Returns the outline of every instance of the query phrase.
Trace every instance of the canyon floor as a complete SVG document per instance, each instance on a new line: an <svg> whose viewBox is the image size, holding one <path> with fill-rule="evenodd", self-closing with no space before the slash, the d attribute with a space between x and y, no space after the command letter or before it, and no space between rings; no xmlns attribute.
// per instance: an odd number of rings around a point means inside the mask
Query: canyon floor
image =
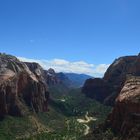
<svg viewBox="0 0 140 140"><path fill-rule="evenodd" d="M48 112L35 114L31 113L26 117L14 117L8 116L1 122L0 123L0 139L9 140L15 139L40 140L79 140L83 138L87 135L92 132L93 128L97 126L100 123L104 122L105 119L108 113L110 112L111 108L109 107L104 106L99 103L98 102L86 97L81 93L80 94L80 89L72 89L74 90L70 90L68 95L55 96L50 100L49 104L49 108Z"/></svg>

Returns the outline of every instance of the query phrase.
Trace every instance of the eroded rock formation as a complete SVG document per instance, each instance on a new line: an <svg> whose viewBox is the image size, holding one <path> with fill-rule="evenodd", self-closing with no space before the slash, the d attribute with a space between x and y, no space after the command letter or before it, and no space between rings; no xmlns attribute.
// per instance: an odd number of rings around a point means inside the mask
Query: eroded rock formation
<svg viewBox="0 0 140 140"><path fill-rule="evenodd" d="M83 91L87 96L110 105L114 105L113 111L110 113L108 117L104 126L103 131L107 129L108 128L112 128L119 140L139 140L140 138L140 55L136 56L130 56L122 57L118 59L116 59L112 65L110 65L103 78L101 79L95 78L97 79L91 79L87 80L83 88ZM101 101L100 98L104 98Z"/></svg>
<svg viewBox="0 0 140 140"><path fill-rule="evenodd" d="M87 80L84 85L82 91L87 95L88 92L88 96L93 98L97 96L100 97L98 96L104 97L103 100L104 103L108 105L114 105L115 101L115 100L119 94L122 88L123 87L126 80L126 77L129 75L136 75L134 76L140 75L140 55L136 56L132 56L120 57L120 58L115 60L112 65L108 68L103 78L101 79L100 80L100 84L97 85L96 83L96 79L94 79L90 80L90 82ZM100 88L103 87L104 90L105 88L108 93L100 91ZM91 85L93 90L92 90L90 90L86 87L90 87L90 89L91 89ZM105 83L107 84L104 84ZM104 94L106 95L103 95Z"/></svg>
<svg viewBox="0 0 140 140"><path fill-rule="evenodd" d="M106 97L108 97L111 89L109 84L104 80L100 78L96 78L92 79L93 78L86 80L86 81L83 88L82 87L82 92L86 94L86 96L92 98L101 102L103 102Z"/></svg>
<svg viewBox="0 0 140 140"><path fill-rule="evenodd" d="M49 95L48 89L44 79L43 78L41 70L41 66L40 68L36 70L34 69L34 65L32 65L32 70L28 68L28 67L25 63L21 62L15 57L10 55L0 54L0 116L1 118L7 115L19 116L23 116L29 113L29 111L39 112L40 111L47 111L47 107ZM34 70L36 71L34 73L33 69Z"/></svg>
<svg viewBox="0 0 140 140"><path fill-rule="evenodd" d="M128 76L126 81L119 95L116 100L116 103L112 112L109 116L107 120L107 124L114 130L114 132L121 134L121 138L126 140L129 139L134 139L132 138L139 139L140 137L140 99L140 77L138 76Z"/></svg>

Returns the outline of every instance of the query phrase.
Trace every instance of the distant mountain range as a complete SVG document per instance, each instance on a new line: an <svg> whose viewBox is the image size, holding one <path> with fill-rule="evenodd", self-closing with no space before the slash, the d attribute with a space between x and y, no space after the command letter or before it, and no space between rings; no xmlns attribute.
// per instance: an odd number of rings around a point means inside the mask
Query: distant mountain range
<svg viewBox="0 0 140 140"><path fill-rule="evenodd" d="M52 98L56 98L61 96L68 95L71 89L80 88L82 87L84 83L88 78L92 78L91 76L83 74L69 73L65 73L61 72L56 74L54 70L50 68L47 72L46 70L47 76L47 83L49 87L50 93L51 91L51 96Z"/></svg>
<svg viewBox="0 0 140 140"><path fill-rule="evenodd" d="M70 73L64 73L60 72L62 73L57 73L58 78L68 87L71 88L77 88L82 87L84 83L87 79L92 78L91 76L84 74Z"/></svg>
<svg viewBox="0 0 140 140"><path fill-rule="evenodd" d="M84 74L70 73L64 73L75 85L80 87L83 86L84 83L87 79L92 78L94 77Z"/></svg>

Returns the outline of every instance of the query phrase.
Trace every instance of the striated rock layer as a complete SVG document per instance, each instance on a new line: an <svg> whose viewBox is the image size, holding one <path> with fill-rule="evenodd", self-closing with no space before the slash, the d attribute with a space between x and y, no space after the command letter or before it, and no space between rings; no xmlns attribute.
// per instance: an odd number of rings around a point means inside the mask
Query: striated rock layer
<svg viewBox="0 0 140 140"><path fill-rule="evenodd" d="M107 120L107 125L113 129L115 131L113 132L119 133L121 134L121 138L126 140L129 139L134 139L132 138L139 139L140 137L140 99L140 76L128 76L126 81L119 95L116 100L116 103L112 112L109 116Z"/></svg>
<svg viewBox="0 0 140 140"><path fill-rule="evenodd" d="M41 111L47 111L47 106L48 102L49 94L47 87L47 85L43 76L42 68L38 65L38 68L36 68L37 63L32 64L32 70L31 68L29 69L27 65L25 63L21 62L15 57L10 55L0 54L0 118L4 117L5 115L22 116L26 115L30 111L38 112Z"/></svg>

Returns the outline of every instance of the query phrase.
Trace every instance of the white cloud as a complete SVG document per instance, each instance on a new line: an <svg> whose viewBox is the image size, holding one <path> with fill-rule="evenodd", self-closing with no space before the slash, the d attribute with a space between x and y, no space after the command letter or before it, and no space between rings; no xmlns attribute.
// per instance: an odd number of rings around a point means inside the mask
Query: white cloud
<svg viewBox="0 0 140 140"><path fill-rule="evenodd" d="M100 64L96 66L96 72L98 73L102 73L100 74L104 73L105 73L105 72L109 66L109 64Z"/></svg>
<svg viewBox="0 0 140 140"><path fill-rule="evenodd" d="M43 68L47 70L47 69L52 68L57 72L66 72L81 73L88 74L96 77L99 76L99 77L103 76L103 75L108 67L109 67L109 64L101 64L97 65L86 63L88 62L81 61L71 62L63 59L59 59L45 60L30 59L22 57L19 57L17 58L24 62L36 62L40 64Z"/></svg>
<svg viewBox="0 0 140 140"><path fill-rule="evenodd" d="M65 60L61 59L56 59L52 60L52 63L55 65L60 65L58 66L65 65L69 64L69 62Z"/></svg>

